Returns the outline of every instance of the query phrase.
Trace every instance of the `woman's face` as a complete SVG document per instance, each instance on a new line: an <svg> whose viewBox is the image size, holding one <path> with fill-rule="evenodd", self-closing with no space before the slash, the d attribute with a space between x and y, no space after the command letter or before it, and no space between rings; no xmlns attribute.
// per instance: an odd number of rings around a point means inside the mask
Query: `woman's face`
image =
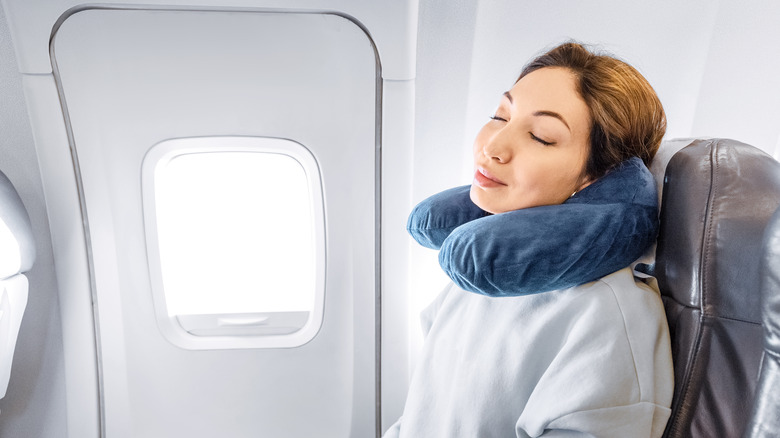
<svg viewBox="0 0 780 438"><path fill-rule="evenodd" d="M500 213L530 207L562 203L574 193L586 187L591 182L585 175L585 165L589 152L590 119L588 106L576 90L575 76L566 68L546 67L528 74L504 94L495 113L479 132L474 143L474 178L470 192L471 200L482 209L492 213Z"/></svg>

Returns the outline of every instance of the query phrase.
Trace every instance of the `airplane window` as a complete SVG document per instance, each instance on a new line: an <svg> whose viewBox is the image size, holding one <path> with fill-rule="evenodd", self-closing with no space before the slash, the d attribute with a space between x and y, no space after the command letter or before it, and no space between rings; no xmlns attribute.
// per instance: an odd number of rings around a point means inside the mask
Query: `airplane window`
<svg viewBox="0 0 780 438"><path fill-rule="evenodd" d="M235 152L189 154L176 157L169 162L156 184L158 228L161 262L169 314L227 313L253 311L311 311L314 283L314 268L312 225L308 186L303 168L294 158L280 154Z"/></svg>
<svg viewBox="0 0 780 438"><path fill-rule="evenodd" d="M153 184L153 191L144 190L147 206L153 196L154 219L147 218L147 225L152 225L156 242L150 250L150 266L156 262L160 265L151 270L165 298L159 300L158 319L175 322L190 336L238 336L291 335L307 329L316 334L311 322L322 312L316 305L322 303L323 271L321 267L324 258L320 180L313 159L301 160L303 147L287 140L267 139L263 148L224 148L225 138L215 139L212 147L180 148L181 142L163 148L155 159L145 158L147 186ZM275 142L277 147L269 147L268 141ZM204 139L193 139L203 145ZM247 139L239 139L244 147Z"/></svg>

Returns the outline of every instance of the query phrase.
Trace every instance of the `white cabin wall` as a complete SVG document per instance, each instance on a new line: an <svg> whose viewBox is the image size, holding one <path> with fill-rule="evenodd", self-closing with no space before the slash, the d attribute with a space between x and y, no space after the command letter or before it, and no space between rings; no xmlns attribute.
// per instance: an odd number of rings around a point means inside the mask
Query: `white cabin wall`
<svg viewBox="0 0 780 438"><path fill-rule="evenodd" d="M54 0L32 4L26 1L2 0L5 15L3 25L10 21L15 47L16 61L11 55L0 60L21 71L35 142L26 146L29 153L38 148L40 172L48 199L48 213L51 219L50 233L36 233L52 241L57 261L62 330L58 335L64 345L64 363L68 388L66 400L68 424L57 428L63 435L67 429L70 436L97 436L100 427L98 407L103 408L104 399L97 399L98 374L96 370L93 332L93 302L95 290L90 288L83 241L90 237L84 235L74 173L78 172L70 160L62 117L49 57L49 41L54 23L67 10L80 4L79 0ZM414 56L408 49L415 46L416 0L397 2L350 0L323 2L319 0L237 0L226 3L207 0L155 0L150 4L206 10L225 8L252 11L265 8L338 11L360 22L376 43L382 67L383 93L382 131L383 175L382 237L383 291L382 310L385 323L383 329L389 331L398 326L406 326L405 290L408 242L397 237L404 233L403 221L409 210L410 179L405 172L412 166L403 164L409 157L413 142L409 130L413 118ZM384 416L390 419L403 405L403 393L407 380L405 370L396 370L395 364L406 364L406 342L404 329L402 335L385 337L382 346L384 369L382 375ZM46 415L47 406L36 406L28 412L32 417ZM20 436L57 436L43 432L34 431ZM127 3L109 1L106 5Z"/></svg>
<svg viewBox="0 0 780 438"><path fill-rule="evenodd" d="M720 7L714 28L691 133L716 137L728 137L750 144L778 157L780 142L780 82L777 78L780 67L780 3L773 1L741 2L734 0L720 0Z"/></svg>
<svg viewBox="0 0 780 438"><path fill-rule="evenodd" d="M48 222L39 167L22 86L22 78L18 72L16 60L5 12L0 8L0 170L7 175L17 190L28 211L36 241L37 258L31 271L26 274L30 281L28 302L19 333L7 395L0 401L0 437L67 437L67 429L61 319Z"/></svg>

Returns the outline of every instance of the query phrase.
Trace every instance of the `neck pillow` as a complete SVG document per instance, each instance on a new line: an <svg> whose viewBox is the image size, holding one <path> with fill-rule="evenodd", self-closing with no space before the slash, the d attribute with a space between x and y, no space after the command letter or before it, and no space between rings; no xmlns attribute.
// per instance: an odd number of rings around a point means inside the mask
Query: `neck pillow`
<svg viewBox="0 0 780 438"><path fill-rule="evenodd" d="M469 196L470 186L456 187L429 197L415 207L408 220L407 229L417 242L426 247L439 250L439 264L455 284L467 291L490 296L516 296L567 288L598 279L627 266L640 257L655 241L658 230L658 199L653 177L640 159L635 157L621 163L605 175L561 204L529 208L493 215L482 210L471 201Z"/></svg>

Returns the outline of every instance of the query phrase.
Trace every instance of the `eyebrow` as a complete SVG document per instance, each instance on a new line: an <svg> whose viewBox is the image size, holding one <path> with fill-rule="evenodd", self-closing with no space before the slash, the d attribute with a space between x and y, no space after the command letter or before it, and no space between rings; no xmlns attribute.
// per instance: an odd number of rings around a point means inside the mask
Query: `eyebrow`
<svg viewBox="0 0 780 438"><path fill-rule="evenodd" d="M559 120L571 131L571 129L568 124L563 117L559 114L555 112L551 111L542 110L533 113L534 116L548 116L553 117Z"/></svg>
<svg viewBox="0 0 780 438"><path fill-rule="evenodd" d="M533 116L547 116L555 118L559 120L571 131L570 127L562 115L553 111L543 110L533 112ZM503 92L503 96L507 98L511 105L513 103L513 99L509 91Z"/></svg>
<svg viewBox="0 0 780 438"><path fill-rule="evenodd" d="M511 103L509 104L513 103L513 99L509 91L505 91L503 94L508 100Z"/></svg>

